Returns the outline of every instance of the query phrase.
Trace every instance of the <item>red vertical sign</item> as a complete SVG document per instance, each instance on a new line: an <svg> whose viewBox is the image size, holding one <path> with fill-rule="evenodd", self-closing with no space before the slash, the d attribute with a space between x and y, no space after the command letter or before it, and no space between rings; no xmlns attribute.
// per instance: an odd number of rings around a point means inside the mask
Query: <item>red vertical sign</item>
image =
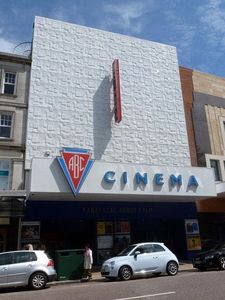
<svg viewBox="0 0 225 300"><path fill-rule="evenodd" d="M122 119L122 116L121 101L120 85L119 68L119 60L117 59L115 59L113 63L113 79L114 97L114 108L115 120L118 124Z"/></svg>

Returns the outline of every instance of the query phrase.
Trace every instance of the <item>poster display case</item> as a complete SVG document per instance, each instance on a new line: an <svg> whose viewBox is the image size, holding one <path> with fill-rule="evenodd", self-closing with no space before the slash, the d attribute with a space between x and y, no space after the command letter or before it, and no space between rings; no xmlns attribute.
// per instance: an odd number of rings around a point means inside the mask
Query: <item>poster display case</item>
<svg viewBox="0 0 225 300"><path fill-rule="evenodd" d="M116 222L115 223L115 233L118 234L130 234L130 223L127 221L118 221Z"/></svg>
<svg viewBox="0 0 225 300"><path fill-rule="evenodd" d="M110 249L106 249L108 250L98 250L97 253L97 261L100 266L105 260L106 260L112 257L113 255L113 251Z"/></svg>
<svg viewBox="0 0 225 300"><path fill-rule="evenodd" d="M98 264L102 264L104 260L105 260L117 254L128 246L130 242L130 223L127 221L118 221L114 222L106 221L99 221L101 222L97 222L97 262Z"/></svg>
<svg viewBox="0 0 225 300"><path fill-rule="evenodd" d="M113 234L113 222L97 222L97 234L98 236L101 235Z"/></svg>
<svg viewBox="0 0 225 300"><path fill-rule="evenodd" d="M31 243L34 246L40 243L40 222L36 221L38 222L22 222L21 225L21 249L23 248L25 244Z"/></svg>
<svg viewBox="0 0 225 300"><path fill-rule="evenodd" d="M187 250L190 251L201 250L201 240L199 235L194 235L192 236L187 236Z"/></svg>
<svg viewBox="0 0 225 300"><path fill-rule="evenodd" d="M98 236L97 239L97 248L100 249L112 249L113 247L113 236L111 235L106 235L104 236Z"/></svg>
<svg viewBox="0 0 225 300"><path fill-rule="evenodd" d="M199 226L198 221L197 219L186 219L184 220L185 224L185 229L187 246L187 250L190 251L194 251L201 250L201 242Z"/></svg>

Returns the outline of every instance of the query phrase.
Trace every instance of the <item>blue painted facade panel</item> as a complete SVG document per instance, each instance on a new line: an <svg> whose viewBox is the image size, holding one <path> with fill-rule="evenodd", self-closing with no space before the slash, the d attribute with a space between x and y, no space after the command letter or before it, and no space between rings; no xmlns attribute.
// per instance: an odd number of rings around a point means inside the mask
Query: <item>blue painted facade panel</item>
<svg viewBox="0 0 225 300"><path fill-rule="evenodd" d="M130 202L132 203L124 202L83 202L49 201L27 201L25 215L27 220L49 220L50 218L56 220L72 220L76 219L89 220L110 220L115 219L122 220L129 219L127 220L160 219L190 219L197 218L195 203L181 203L153 202L149 203L143 202Z"/></svg>

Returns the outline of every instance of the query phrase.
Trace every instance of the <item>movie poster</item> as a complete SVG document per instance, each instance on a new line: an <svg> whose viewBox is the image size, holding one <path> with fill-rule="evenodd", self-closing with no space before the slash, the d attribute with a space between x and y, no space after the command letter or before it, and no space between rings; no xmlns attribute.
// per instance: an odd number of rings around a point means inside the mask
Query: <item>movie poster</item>
<svg viewBox="0 0 225 300"><path fill-rule="evenodd" d="M30 242L40 240L40 222L22 222L21 225L21 242Z"/></svg>

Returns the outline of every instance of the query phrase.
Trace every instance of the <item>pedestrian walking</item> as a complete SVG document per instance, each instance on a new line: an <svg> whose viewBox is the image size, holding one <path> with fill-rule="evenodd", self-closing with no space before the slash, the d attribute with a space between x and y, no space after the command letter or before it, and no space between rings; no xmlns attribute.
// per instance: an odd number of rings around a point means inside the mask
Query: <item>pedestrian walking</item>
<svg viewBox="0 0 225 300"><path fill-rule="evenodd" d="M89 244L86 244L84 254L84 277L89 280L92 279L92 267L93 261L92 250L90 248Z"/></svg>

